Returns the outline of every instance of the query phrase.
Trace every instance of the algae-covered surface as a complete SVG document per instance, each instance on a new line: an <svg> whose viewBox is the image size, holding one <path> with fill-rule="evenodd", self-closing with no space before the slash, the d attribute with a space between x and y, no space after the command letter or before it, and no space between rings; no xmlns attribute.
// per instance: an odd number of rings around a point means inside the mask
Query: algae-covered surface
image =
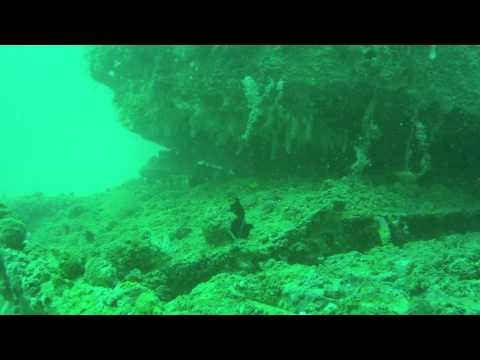
<svg viewBox="0 0 480 360"><path fill-rule="evenodd" d="M298 180L257 182L253 188L250 180L187 188L172 189L138 180L106 193L80 199L44 198L41 205L49 209L60 203L57 211L47 215L29 236L22 251L6 248L2 249L4 272L10 288L2 291L9 305L17 304L20 308L4 306L11 311L54 314L473 314L480 312L477 299L480 294L480 234L473 224L466 232L448 231L448 214L461 209L463 213L476 210L469 198L442 188L441 198L436 188L422 189L409 185L390 190L345 179L308 182ZM445 233L432 238L395 240L395 224L410 216L421 216L425 213L447 214ZM231 232L232 214L229 207L232 195L242 200L247 223L254 225L247 239L236 238ZM39 200L29 198L13 201L10 207L28 222L29 213L22 213L30 200L37 205ZM355 219L374 219L366 224L355 225ZM419 230L410 237L421 237L423 232Z"/></svg>
<svg viewBox="0 0 480 360"><path fill-rule="evenodd" d="M91 77L112 89L122 126L165 147L141 169L138 178L88 196L38 194L3 198L0 207L0 312L6 314L125 315L367 315L480 314L480 159L476 147L480 139L480 96L480 51L478 46L215 46L95 46L88 51Z"/></svg>

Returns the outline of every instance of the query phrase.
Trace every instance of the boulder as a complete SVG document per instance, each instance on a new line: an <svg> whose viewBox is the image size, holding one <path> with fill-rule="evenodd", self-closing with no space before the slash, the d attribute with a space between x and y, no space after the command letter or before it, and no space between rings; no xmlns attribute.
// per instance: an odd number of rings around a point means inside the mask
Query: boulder
<svg viewBox="0 0 480 360"><path fill-rule="evenodd" d="M12 249L17 250L22 250L24 247L27 233L24 223L12 217L7 217L0 220L0 248L3 247Z"/></svg>

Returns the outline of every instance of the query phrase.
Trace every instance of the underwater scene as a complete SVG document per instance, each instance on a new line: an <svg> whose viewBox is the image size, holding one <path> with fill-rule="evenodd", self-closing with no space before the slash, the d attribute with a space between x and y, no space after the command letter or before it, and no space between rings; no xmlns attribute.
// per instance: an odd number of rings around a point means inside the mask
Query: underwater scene
<svg viewBox="0 0 480 360"><path fill-rule="evenodd" d="M480 315L480 45L186 45L2 46L0 55L0 315Z"/></svg>

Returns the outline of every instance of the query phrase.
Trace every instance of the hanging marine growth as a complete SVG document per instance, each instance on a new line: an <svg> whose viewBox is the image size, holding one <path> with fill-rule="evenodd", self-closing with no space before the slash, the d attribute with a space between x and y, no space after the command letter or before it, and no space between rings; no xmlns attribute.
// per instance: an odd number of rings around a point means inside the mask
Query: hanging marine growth
<svg viewBox="0 0 480 360"><path fill-rule="evenodd" d="M91 71L94 78L113 88L122 123L132 130L169 148L188 162L207 161L232 169L239 175L281 176L286 174L336 176L368 174L410 181L427 178L426 181L449 182L468 179L473 183L479 177L480 159L473 150L479 131L480 106L477 100L480 94L479 49L475 46L241 46L218 45L214 46L99 46L90 51Z"/></svg>
<svg viewBox="0 0 480 360"><path fill-rule="evenodd" d="M89 196L37 194L4 199L0 205L0 313L31 314L254 314L258 315L405 314L480 314L479 260L480 248L480 155L480 46L436 45L237 46L233 45L199 46L90 46L88 54L90 76L112 89L120 125L162 146L133 180Z"/></svg>

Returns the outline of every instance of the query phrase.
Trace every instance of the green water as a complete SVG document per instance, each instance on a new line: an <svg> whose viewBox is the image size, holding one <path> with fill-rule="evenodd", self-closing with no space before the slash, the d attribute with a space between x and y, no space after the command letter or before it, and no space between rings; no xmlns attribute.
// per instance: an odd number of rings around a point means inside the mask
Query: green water
<svg viewBox="0 0 480 360"><path fill-rule="evenodd" d="M38 192L50 195L56 195L64 193L91 194L119 184L137 176L139 168L157 151L158 146L143 140L124 129L117 123L117 115L109 89L93 81L89 75L84 46L7 46L0 46L0 120L0 161L3 176L0 185L0 194L11 195L22 195Z"/></svg>
<svg viewBox="0 0 480 360"><path fill-rule="evenodd" d="M308 45L240 45L190 46L156 45L100 46L0 46L0 314L127 315L480 315L480 171L480 45Z"/></svg>

